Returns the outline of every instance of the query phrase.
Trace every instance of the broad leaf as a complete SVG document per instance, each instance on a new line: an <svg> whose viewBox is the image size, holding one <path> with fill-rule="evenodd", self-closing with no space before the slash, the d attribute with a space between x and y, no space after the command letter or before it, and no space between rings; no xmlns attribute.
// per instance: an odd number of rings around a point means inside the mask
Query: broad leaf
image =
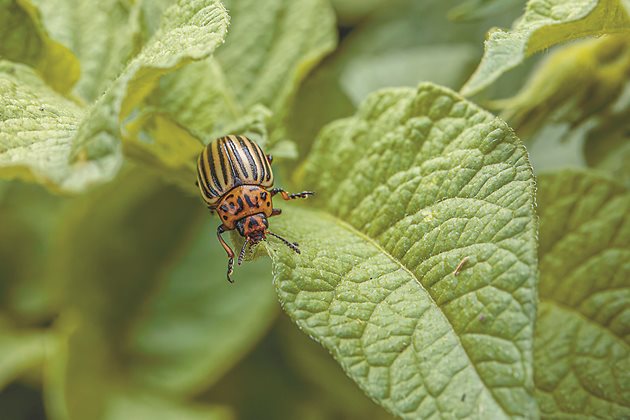
<svg viewBox="0 0 630 420"><path fill-rule="evenodd" d="M49 85L60 92L65 93L73 86L79 77L79 62L70 50L55 40L51 39L41 21L37 10L29 0L0 0L0 58L26 64L36 69Z"/></svg>
<svg viewBox="0 0 630 420"><path fill-rule="evenodd" d="M83 182L73 178L73 168L69 162L72 142L81 120L85 115L85 111L73 102L63 97L46 85L32 69L23 65L0 61L0 176L7 178L19 177L24 179L35 180L50 186L69 187L74 183ZM86 161L85 165L92 169L91 175L96 178L104 176L108 168L90 166Z"/></svg>
<svg viewBox="0 0 630 420"><path fill-rule="evenodd" d="M485 53L476 71L461 89L463 95L469 96L477 93L489 85L505 72L517 66L533 54L563 42L583 37L630 31L630 19L626 3L622 0L580 0L576 1L556 0L529 0L524 15L515 22L511 30L507 32L499 29L490 32L485 42Z"/></svg>
<svg viewBox="0 0 630 420"><path fill-rule="evenodd" d="M9 176L20 176L42 180L61 190L76 192L82 191L93 183L111 180L122 164L120 121L129 115L153 89L161 76L191 61L208 57L223 42L228 22L227 12L218 0L180 1L165 11L161 27L152 38L99 99L84 111L62 98L54 96L26 67L4 64L0 68L2 104L0 123L4 125L1 136L3 172ZM48 102L52 111L46 111Z"/></svg>
<svg viewBox="0 0 630 420"><path fill-rule="evenodd" d="M622 418L630 416L630 267L630 193L624 187L590 172L566 171L553 174L540 176L538 195L540 222L540 301L535 343L535 378L537 398L543 415L550 418Z"/></svg>
<svg viewBox="0 0 630 420"><path fill-rule="evenodd" d="M446 89L425 83L416 89L385 90L369 97L354 117L332 123L321 132L305 168L306 187L317 192L319 200L309 203L309 208L288 207L273 227L301 245L302 255L296 255L281 246L269 246L273 261L277 291L284 309L303 330L327 348L346 371L369 396L395 414L407 418L436 416L506 418L513 416L536 416L532 372L533 325L536 309L536 227L533 177L525 149L506 124Z"/></svg>

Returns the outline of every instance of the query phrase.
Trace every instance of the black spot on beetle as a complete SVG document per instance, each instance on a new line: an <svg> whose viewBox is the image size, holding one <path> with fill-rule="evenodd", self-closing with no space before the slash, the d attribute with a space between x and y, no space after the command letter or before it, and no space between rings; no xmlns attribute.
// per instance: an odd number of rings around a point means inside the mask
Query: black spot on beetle
<svg viewBox="0 0 630 420"><path fill-rule="evenodd" d="M246 203L247 203L249 207L255 207L255 206L251 199L249 195L244 195Z"/></svg>
<svg viewBox="0 0 630 420"><path fill-rule="evenodd" d="M270 201L267 201L266 204L267 208L268 207L271 205Z"/></svg>
<svg viewBox="0 0 630 420"><path fill-rule="evenodd" d="M261 192L260 196L262 200L266 200L267 196L267 192Z"/></svg>
<svg viewBox="0 0 630 420"><path fill-rule="evenodd" d="M223 219L226 220L229 218L227 216L223 216Z"/></svg>
<svg viewBox="0 0 630 420"><path fill-rule="evenodd" d="M227 212L229 210L227 206L225 205L221 205L220 209L225 212Z"/></svg>

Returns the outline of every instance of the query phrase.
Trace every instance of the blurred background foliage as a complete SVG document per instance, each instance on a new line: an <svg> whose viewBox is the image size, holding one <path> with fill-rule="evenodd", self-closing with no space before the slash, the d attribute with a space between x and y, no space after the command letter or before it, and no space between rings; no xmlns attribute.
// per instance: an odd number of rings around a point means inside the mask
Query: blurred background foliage
<svg viewBox="0 0 630 420"><path fill-rule="evenodd" d="M390 417L355 386L322 348L296 329L281 311L273 290L270 264L265 257L239 267L235 286L225 283L225 255L214 239L215 221L195 195L173 184L192 186L194 179L167 177L146 165L127 165L114 181L76 197L53 195L40 186L18 181L0 181L0 419L266 419L377 419ZM325 7L334 14L336 28L314 40L310 28L292 27L280 16L284 44L260 49L266 33L255 28L265 15L250 1L228 0L234 34L212 59L186 66L168 75L146 101L146 110L127 126L129 137L190 137L189 126L198 138L209 138L233 127L243 127L269 140L280 158L276 168L284 186L291 186L290 174L308 152L318 131L329 121L351 115L368 93L386 86L414 86L425 80L459 89L481 61L485 35L492 27L508 27L523 13L524 1L331 0ZM627 35L575 41L534 56L472 99L503 116L528 145L535 171L571 166L595 168L630 185L630 42ZM30 2L1 1L0 30L2 41L23 36L23 44L54 43L54 59L65 58L69 82L52 84L63 93L79 75L67 48L93 65L84 69L74 92L77 103L93 101L158 27L161 12L172 1L114 2L111 10L96 10L90 40L50 22L64 17L57 7L65 4L66 12L82 2L34 1L41 13L28 16ZM36 53L17 56L6 49L1 56L45 70L49 58ZM275 65L256 76L257 65L275 60L297 70L284 73ZM297 60L282 61L287 49L298 43ZM100 41L108 46L96 60L90 47ZM143 145L129 141L124 150L132 156ZM10 9L19 9L23 22L11 20ZM258 89L255 77L275 78ZM45 20L55 30L44 36L41 27ZM246 54L229 46L247 43ZM227 111L225 119L204 117ZM60 80L44 71L44 79Z"/></svg>

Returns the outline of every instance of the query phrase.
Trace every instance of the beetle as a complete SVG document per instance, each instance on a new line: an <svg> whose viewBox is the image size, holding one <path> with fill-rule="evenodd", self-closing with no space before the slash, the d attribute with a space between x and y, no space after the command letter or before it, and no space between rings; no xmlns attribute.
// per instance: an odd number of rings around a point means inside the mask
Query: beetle
<svg viewBox="0 0 630 420"><path fill-rule="evenodd" d="M266 234L277 238L296 253L301 253L297 243L293 243L268 230L268 217L281 215L281 209L273 207L272 199L277 193L285 200L292 200L298 198L307 198L315 193L310 191L291 194L280 188L273 188L274 178L271 167L272 159L271 155L266 155L256 143L243 135L228 135L214 140L201 151L197 161L197 186L204 202L211 211L216 211L222 222L217 229L217 237L227 254L228 258L227 280L233 284L232 276L235 253L221 236L224 232L236 229L245 239L236 263L241 266L248 243L252 246L266 239Z"/></svg>

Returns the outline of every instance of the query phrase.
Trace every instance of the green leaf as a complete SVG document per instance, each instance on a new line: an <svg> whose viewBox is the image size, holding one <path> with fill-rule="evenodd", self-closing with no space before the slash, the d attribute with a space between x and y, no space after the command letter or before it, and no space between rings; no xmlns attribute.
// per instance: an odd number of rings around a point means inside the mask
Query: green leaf
<svg viewBox="0 0 630 420"><path fill-rule="evenodd" d="M494 30L489 33L485 42L485 53L476 71L461 89L462 94L468 96L473 95L484 89L505 72L517 66L533 54L557 44L582 37L630 31L630 20L625 2L621 0L580 0L571 2L563 0L529 0L524 15L515 22L511 30L507 32L499 29Z"/></svg>
<svg viewBox="0 0 630 420"><path fill-rule="evenodd" d="M533 177L525 149L506 124L447 89L424 83L416 89L385 90L370 96L353 117L330 124L321 133L305 166L306 187L317 192L319 198L308 208L290 207L272 227L301 245L302 255L270 245L277 291L284 309L299 327L326 347L349 375L373 399L398 416L409 418L437 416L502 418L535 416L537 410L533 395L532 361L533 329L536 307L536 226ZM461 263L461 273L453 274Z"/></svg>
<svg viewBox="0 0 630 420"><path fill-rule="evenodd" d="M222 43L227 29L228 14L218 0L180 1L164 13L162 25L152 39L129 64L103 95L85 111L62 98L54 95L24 67L4 63L0 69L2 101L0 143L4 146L2 175L42 180L57 189L73 192L83 191L93 183L109 181L115 176L122 162L120 123L149 95L161 76L191 61L208 57ZM42 118L41 113L51 112L51 118ZM50 111L45 107L50 102Z"/></svg>
<svg viewBox="0 0 630 420"><path fill-rule="evenodd" d="M622 418L630 416L630 277L630 194L628 190L612 181L587 171L565 171L540 176L538 195L540 222L540 301L535 344L535 373L536 393L542 414L549 418Z"/></svg>
<svg viewBox="0 0 630 420"><path fill-rule="evenodd" d="M75 165L70 163L71 145L77 129L85 113L79 106L54 91L42 81L32 69L23 65L0 61L0 175L4 178L13 178L18 177L29 180L36 180L47 185L72 189L73 184L84 182L73 177L75 168L84 164L89 167L88 162L79 162ZM90 167L94 178L102 177L107 168L97 167Z"/></svg>
<svg viewBox="0 0 630 420"><path fill-rule="evenodd" d="M0 0L0 47L0 58L26 64L36 69L49 85L61 93L65 93L70 90L79 77L79 62L69 49L50 38L40 19L38 11L29 0Z"/></svg>
<svg viewBox="0 0 630 420"><path fill-rule="evenodd" d="M71 49L81 62L81 76L73 91L87 103L92 102L106 90L108 86L121 72L138 47L137 40L140 29L138 18L140 5L147 2L126 0L85 1L77 0L32 0L41 13L43 22L53 38Z"/></svg>
<svg viewBox="0 0 630 420"><path fill-rule="evenodd" d="M351 419L390 419L391 415L372 401L356 386L354 382L341 371L335 361L327 351L297 329L286 320L278 325L282 327L279 338L283 344L283 352L292 371L298 373L311 388L308 392L316 396L316 400L319 405L328 404L332 406L338 406L343 412L341 417Z"/></svg>

